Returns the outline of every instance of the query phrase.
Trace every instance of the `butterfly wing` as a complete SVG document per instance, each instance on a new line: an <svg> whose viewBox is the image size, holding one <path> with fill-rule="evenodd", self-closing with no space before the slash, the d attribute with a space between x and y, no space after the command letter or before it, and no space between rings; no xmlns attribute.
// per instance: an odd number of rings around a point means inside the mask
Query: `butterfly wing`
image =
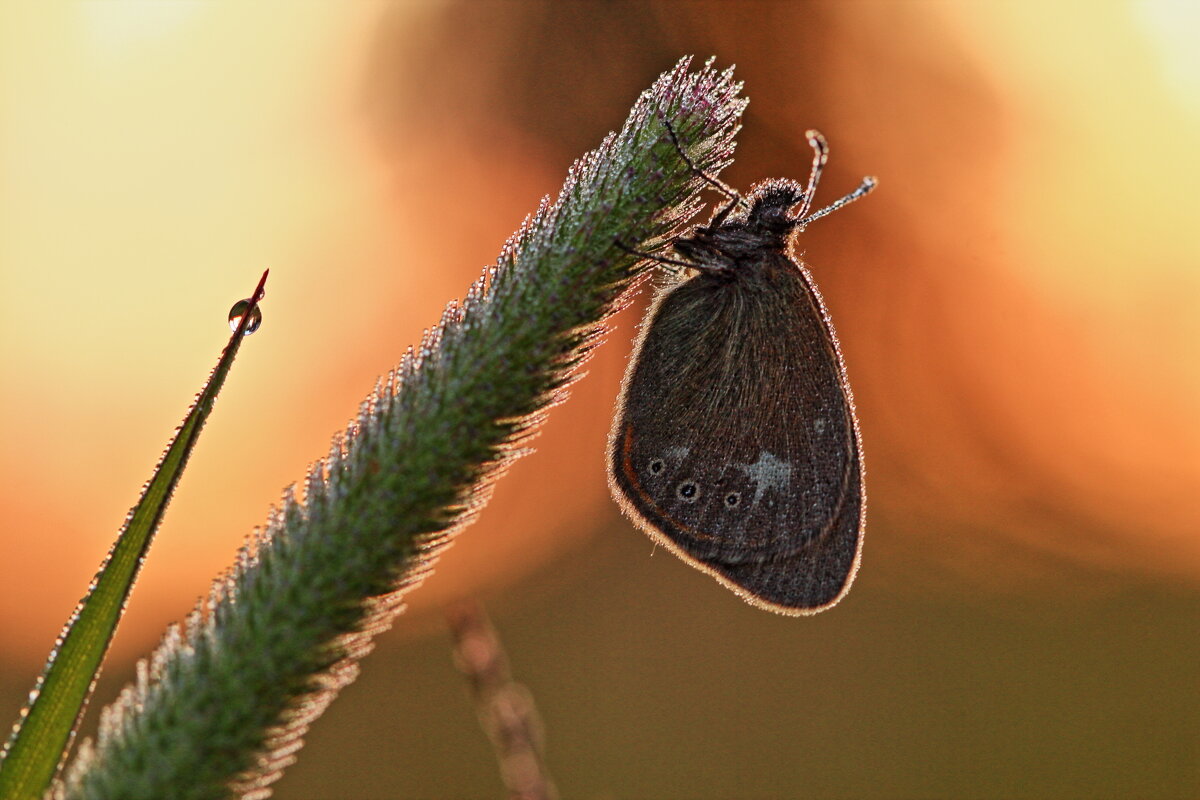
<svg viewBox="0 0 1200 800"><path fill-rule="evenodd" d="M858 433L837 342L818 293L804 269L779 254L768 281L731 279L702 273L662 293L650 312L627 375L610 440L610 483L616 498L641 527L690 563L709 572L751 602L786 614L814 613L835 603L849 586L859 559L863 504L861 457Z"/></svg>

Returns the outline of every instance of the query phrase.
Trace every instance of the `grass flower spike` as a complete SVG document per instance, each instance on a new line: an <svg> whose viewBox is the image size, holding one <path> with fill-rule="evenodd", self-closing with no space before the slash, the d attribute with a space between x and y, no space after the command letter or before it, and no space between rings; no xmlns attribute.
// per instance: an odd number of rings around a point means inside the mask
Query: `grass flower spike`
<svg viewBox="0 0 1200 800"><path fill-rule="evenodd" d="M665 129L666 119L698 167L713 175L730 162L744 102L729 71L693 70L685 58L639 98L623 128L573 165L557 200L546 200L504 247L498 262L481 277L363 403L356 420L334 441L329 455L311 468L299 498L293 488L183 627L171 628L156 655L139 666L138 678L104 714L97 743L85 743L56 793L63 798L182 798L263 797L292 759L308 726L357 672L360 659L401 608L403 595L429 573L439 553L487 502L492 482L522 453L551 406L562 401L590 350L600 342L606 318L621 307L646 267L628 249L653 250L699 208L704 182L684 160Z"/></svg>

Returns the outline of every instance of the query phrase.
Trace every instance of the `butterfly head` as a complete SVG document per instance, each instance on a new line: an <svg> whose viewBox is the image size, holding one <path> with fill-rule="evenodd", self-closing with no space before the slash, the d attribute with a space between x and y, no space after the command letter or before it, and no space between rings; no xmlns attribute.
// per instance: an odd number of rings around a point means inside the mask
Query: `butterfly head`
<svg viewBox="0 0 1200 800"><path fill-rule="evenodd" d="M766 251L786 251L790 235L797 226L797 218L789 213L791 208L802 201L804 196L803 188L793 181L778 180L759 185L747 198L739 200L736 209L719 211L707 225L698 226L690 235L682 237L674 242L675 249L683 257L698 263L730 267L748 258L758 258Z"/></svg>

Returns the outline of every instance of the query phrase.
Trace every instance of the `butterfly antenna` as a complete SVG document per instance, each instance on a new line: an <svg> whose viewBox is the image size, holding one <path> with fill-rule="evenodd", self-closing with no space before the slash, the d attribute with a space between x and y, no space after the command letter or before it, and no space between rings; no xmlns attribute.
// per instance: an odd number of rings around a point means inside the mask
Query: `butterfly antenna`
<svg viewBox="0 0 1200 800"><path fill-rule="evenodd" d="M796 215L797 219L804 218L811 207L823 169L828 160L828 146L827 141L821 133L813 128L806 132L806 137L814 152L813 162L808 182L801 201L802 205Z"/></svg>
<svg viewBox="0 0 1200 800"><path fill-rule="evenodd" d="M802 199L802 204L797 216L796 228L802 229L811 222L827 215L871 192L878 185L878 180L872 176L864 178L858 188L821 210L808 215L822 171L828 160L829 147L827 141L819 131L807 130L806 136L814 151L814 157L809 180Z"/></svg>
<svg viewBox="0 0 1200 800"><path fill-rule="evenodd" d="M797 228L802 229L808 224L815 220L825 216L858 199L868 194L875 189L878 184L878 179L872 176L864 178L858 188L828 206L812 214L797 221Z"/></svg>
<svg viewBox="0 0 1200 800"><path fill-rule="evenodd" d="M802 199L802 205L796 216L796 228L802 229L811 222L827 215L870 193L878 184L878 180L873 176L865 177L858 188L831 204L812 214L808 214L823 169L828 160L829 147L827 141L819 131L809 129L806 133L808 140L814 151L814 158L809 180Z"/></svg>

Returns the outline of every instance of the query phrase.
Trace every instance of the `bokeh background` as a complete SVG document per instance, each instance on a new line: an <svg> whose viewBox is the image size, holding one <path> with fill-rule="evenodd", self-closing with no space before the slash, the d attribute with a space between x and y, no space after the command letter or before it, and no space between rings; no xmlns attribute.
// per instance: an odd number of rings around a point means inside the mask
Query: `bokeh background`
<svg viewBox="0 0 1200 800"><path fill-rule="evenodd" d="M533 456L519 463L367 662L362 676L317 724L276 794L285 799L499 797L495 763L452 657L440 609L456 596L483 597L545 720L548 764L565 796L584 798L1194 797L1200 794L1200 331L1200 10L1191 2L365 2L128 2L0 3L0 719L13 719L50 645L229 333L224 314L271 267L263 327L245 346L152 551L94 703L109 702L168 622L182 617L286 485L300 478L373 384L495 255L542 195L556 191L570 163L622 122L636 95L685 53L736 65L751 101L729 183L807 174L806 127L820 127L833 151L820 199L830 201L870 172L882 178L874 196L813 226L801 241L839 329L865 433L870 504L863 569L845 602L815 619L780 618L750 607L660 550L619 516L607 495L601 453L639 308L628 310L567 404L555 410Z"/></svg>

